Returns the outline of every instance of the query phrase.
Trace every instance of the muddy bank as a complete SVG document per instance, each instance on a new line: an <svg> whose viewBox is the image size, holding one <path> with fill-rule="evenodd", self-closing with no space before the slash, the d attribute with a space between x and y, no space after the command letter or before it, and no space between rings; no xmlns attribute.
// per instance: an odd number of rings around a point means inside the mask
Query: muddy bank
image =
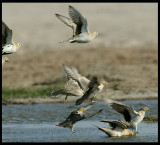
<svg viewBox="0 0 160 145"><path fill-rule="evenodd" d="M56 103L68 103L73 102L74 105L75 101L80 97L70 96L69 96L67 100L65 100L65 96L61 96L56 98L47 97L43 97L31 98L27 98L13 99L9 99L4 103L3 104L3 105L16 104L39 104ZM108 97L111 99L120 101L131 100L158 100L158 96L151 96L140 94L138 95L131 95L127 96L129 95L118 97L114 96L112 97ZM102 101L103 95L101 96L96 98L95 101ZM86 102L88 102L87 100Z"/></svg>

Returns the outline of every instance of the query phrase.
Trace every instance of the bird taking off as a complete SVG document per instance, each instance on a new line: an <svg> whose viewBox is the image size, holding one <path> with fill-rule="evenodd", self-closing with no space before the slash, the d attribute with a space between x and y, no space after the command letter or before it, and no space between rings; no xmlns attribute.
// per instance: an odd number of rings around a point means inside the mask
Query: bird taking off
<svg viewBox="0 0 160 145"><path fill-rule="evenodd" d="M53 125L60 126L65 128L67 128L65 127L70 128L71 131L74 132L75 132L74 125L75 123L86 118L89 118L97 114L98 112L99 114L102 110L101 108L99 111L92 114L85 114L84 112L88 109L92 107L94 103L90 103L90 104L84 107L82 107L78 109L76 109L70 113L70 114L66 119L65 121L57 124L55 124Z"/></svg>
<svg viewBox="0 0 160 145"><path fill-rule="evenodd" d="M115 110L119 113L121 113L124 117L125 121L130 123L130 128L134 131L132 132L137 133L137 126L143 119L145 115L145 113L148 109L147 107L143 107L139 110L138 111L134 110L131 106L126 105L120 102L116 101L106 98L104 98L104 103L105 101L107 105L108 104L111 108Z"/></svg>

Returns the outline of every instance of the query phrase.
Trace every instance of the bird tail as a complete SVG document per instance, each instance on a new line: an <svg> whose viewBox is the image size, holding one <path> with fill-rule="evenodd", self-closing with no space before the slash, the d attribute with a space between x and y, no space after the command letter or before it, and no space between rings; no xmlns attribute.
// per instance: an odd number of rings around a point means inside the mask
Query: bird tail
<svg viewBox="0 0 160 145"><path fill-rule="evenodd" d="M75 104L73 105L66 108L73 108L77 105Z"/></svg>
<svg viewBox="0 0 160 145"><path fill-rule="evenodd" d="M69 38L69 39L58 42L60 43L67 42L70 41L68 42L72 41L72 38Z"/></svg>
<svg viewBox="0 0 160 145"><path fill-rule="evenodd" d="M51 94L52 96L50 97L56 97L58 95L62 94L63 90L64 89L61 89L57 91L53 91Z"/></svg>
<svg viewBox="0 0 160 145"><path fill-rule="evenodd" d="M89 98L91 93L91 89L90 89L88 90L87 90L85 94L80 98L76 100L76 105L80 105L84 102Z"/></svg>
<svg viewBox="0 0 160 145"><path fill-rule="evenodd" d="M99 127L95 125L91 124L96 127L100 130L104 132L109 136L112 136L111 131L110 129Z"/></svg>
<svg viewBox="0 0 160 145"><path fill-rule="evenodd" d="M55 126L60 126L59 123L55 123L57 124L52 124Z"/></svg>

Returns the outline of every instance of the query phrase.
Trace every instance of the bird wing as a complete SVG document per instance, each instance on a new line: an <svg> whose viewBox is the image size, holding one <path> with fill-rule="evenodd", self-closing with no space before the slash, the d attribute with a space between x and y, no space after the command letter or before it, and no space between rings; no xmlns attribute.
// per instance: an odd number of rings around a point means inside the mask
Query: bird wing
<svg viewBox="0 0 160 145"><path fill-rule="evenodd" d="M100 85L96 76L93 76L91 80L88 85L89 90L90 89L94 87L96 87L96 88Z"/></svg>
<svg viewBox="0 0 160 145"><path fill-rule="evenodd" d="M93 96L97 93L98 89L98 86L99 84L97 80L97 77L93 77L89 84L88 85L88 90L85 91L84 95L80 98L76 100L76 104L74 105L80 105L81 104L90 97L90 98L95 97Z"/></svg>
<svg viewBox="0 0 160 145"><path fill-rule="evenodd" d="M76 34L77 35L83 32L87 32L88 33L89 32L88 29L87 19L76 9L72 6L69 6L69 15L74 23L77 25Z"/></svg>
<svg viewBox="0 0 160 145"><path fill-rule="evenodd" d="M70 80L65 84L64 88L65 92L71 93L72 94L76 94L74 95L79 96L83 95L83 91L75 80L71 79L68 79Z"/></svg>
<svg viewBox="0 0 160 145"><path fill-rule="evenodd" d="M81 120L85 118L84 116L84 112L83 114L79 114L78 111L80 109L75 109L75 110L71 112L69 116L67 117L66 121L69 120L73 123L72 124L76 123L76 122Z"/></svg>
<svg viewBox="0 0 160 145"><path fill-rule="evenodd" d="M87 114L83 115L86 117L84 118L89 118L94 116L99 113L103 111L103 109L101 109L96 112L92 114Z"/></svg>
<svg viewBox="0 0 160 145"><path fill-rule="evenodd" d="M10 29L9 28L2 20L2 46L4 46L6 44L12 44L12 30Z"/></svg>
<svg viewBox="0 0 160 145"><path fill-rule="evenodd" d="M67 116L66 120L71 120L74 116L77 110L73 110L75 111L72 111L68 117Z"/></svg>
<svg viewBox="0 0 160 145"><path fill-rule="evenodd" d="M127 129L128 128L126 124L124 122L118 121L111 121L107 120L103 120L100 122L104 122L109 123L107 124L113 128L113 129L117 127L119 127L123 129Z"/></svg>
<svg viewBox="0 0 160 145"><path fill-rule="evenodd" d="M110 99L106 98L104 100L110 107L114 109L118 112L122 114L127 122L130 122L131 121L133 117L137 116L138 114L133 108L129 106L124 104L117 101L114 101Z"/></svg>
<svg viewBox="0 0 160 145"><path fill-rule="evenodd" d="M88 90L87 90L83 96L81 98L77 99L75 105L80 105L81 104L90 97L91 91L91 89L90 89Z"/></svg>
<svg viewBox="0 0 160 145"><path fill-rule="evenodd" d="M72 28L73 30L73 35L75 36L76 29L76 25L75 22L74 24L72 20L66 17L59 14L55 14L58 19L59 19L68 26Z"/></svg>
<svg viewBox="0 0 160 145"><path fill-rule="evenodd" d="M63 64L63 68L65 72L66 73L68 78L71 78L76 81L82 90L84 90L87 86L88 88L88 83L91 81L89 80L80 74L78 73L77 69L74 68L73 70L73 68L71 69L67 67L67 66Z"/></svg>
<svg viewBox="0 0 160 145"><path fill-rule="evenodd" d="M93 106L94 103L95 105L95 102L92 102L83 107L84 111L85 111Z"/></svg>

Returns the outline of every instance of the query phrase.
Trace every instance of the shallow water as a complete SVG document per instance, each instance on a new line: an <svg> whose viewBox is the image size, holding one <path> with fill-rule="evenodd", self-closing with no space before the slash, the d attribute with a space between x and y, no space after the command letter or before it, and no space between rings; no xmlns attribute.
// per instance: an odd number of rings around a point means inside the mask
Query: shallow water
<svg viewBox="0 0 160 145"><path fill-rule="evenodd" d="M98 122L102 119L116 120L120 119L124 120L122 115L113 110L107 105L103 102L98 102L93 105L93 107L87 110L86 113L92 113L100 109L104 109L102 112L90 118L77 122L73 127L77 130L73 134L70 129L57 126L53 126L53 124L58 123L64 121L67 116L69 115L73 108L67 108L75 103L67 103L63 104L63 103L44 104L22 105L10 105L6 106L2 105L2 142L158 142L158 122L151 122L145 121L141 122L138 126L138 134L132 137L108 137L105 133L98 130L94 125L101 127L108 127L108 125L102 122ZM158 100L139 100L137 101L120 101L123 103L130 105L134 108L138 110L144 106L149 108L145 115L150 114L158 116ZM86 103L81 106L84 106L88 103Z"/></svg>

